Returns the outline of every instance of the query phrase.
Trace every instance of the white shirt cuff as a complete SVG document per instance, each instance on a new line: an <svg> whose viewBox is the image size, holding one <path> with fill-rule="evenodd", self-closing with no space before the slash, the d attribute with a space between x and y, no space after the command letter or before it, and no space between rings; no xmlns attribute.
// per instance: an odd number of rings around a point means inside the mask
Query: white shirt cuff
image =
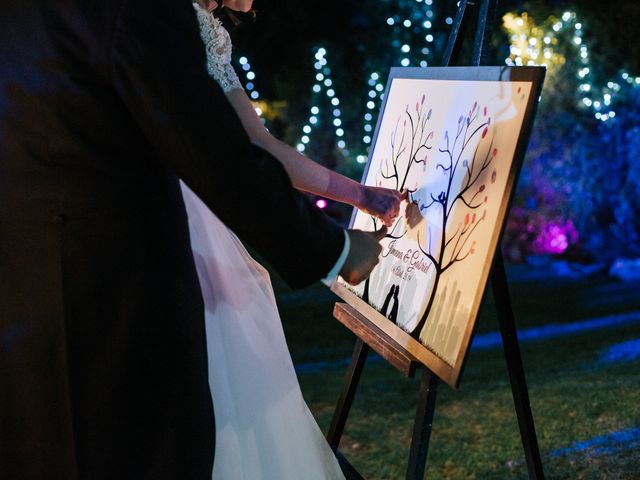
<svg viewBox="0 0 640 480"><path fill-rule="evenodd" d="M327 275L327 276L320 281L328 287L330 287L338 276L341 270L345 263L350 250L350 239L348 234L346 230L344 232L345 240L342 252L334 266Z"/></svg>

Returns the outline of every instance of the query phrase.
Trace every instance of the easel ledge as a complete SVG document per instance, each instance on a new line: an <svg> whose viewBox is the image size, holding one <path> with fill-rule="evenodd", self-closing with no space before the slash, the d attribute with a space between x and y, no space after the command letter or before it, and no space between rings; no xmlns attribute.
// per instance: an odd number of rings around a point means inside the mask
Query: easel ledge
<svg viewBox="0 0 640 480"><path fill-rule="evenodd" d="M376 325L361 314L352 306L346 303L340 302L335 304L333 316L350 330L359 338L403 374L407 377L412 378L415 374L416 369L421 366L421 363Z"/></svg>
<svg viewBox="0 0 640 480"><path fill-rule="evenodd" d="M343 310L343 319L338 318L334 309L334 316L346 326L367 344L372 346L382 357L386 359L403 374L409 377L414 375L406 372L414 372L416 365L410 367L404 364L403 357L407 357L411 361L416 362L418 367L423 365L454 389L458 387L457 379L461 378L459 374L465 363L460 361L457 369L444 362L407 333L400 329L359 297L354 294L342 284L335 282L331 288L334 293L347 302L350 310ZM387 348L393 352L388 352L398 358L401 362L394 362L393 358L387 358ZM383 338L379 343L374 336L374 332Z"/></svg>

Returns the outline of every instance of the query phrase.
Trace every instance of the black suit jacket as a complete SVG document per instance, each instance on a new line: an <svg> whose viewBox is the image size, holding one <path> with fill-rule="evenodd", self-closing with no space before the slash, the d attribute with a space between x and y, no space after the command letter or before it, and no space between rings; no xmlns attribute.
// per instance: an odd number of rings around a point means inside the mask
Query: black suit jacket
<svg viewBox="0 0 640 480"><path fill-rule="evenodd" d="M210 479L214 427L207 382L202 300L190 250L186 219L177 179L182 178L226 224L268 260L292 286L304 286L327 274L343 247L343 233L293 190L280 164L263 152L253 148L220 88L206 75L204 53L190 0L3 0L0 4L0 479Z"/></svg>

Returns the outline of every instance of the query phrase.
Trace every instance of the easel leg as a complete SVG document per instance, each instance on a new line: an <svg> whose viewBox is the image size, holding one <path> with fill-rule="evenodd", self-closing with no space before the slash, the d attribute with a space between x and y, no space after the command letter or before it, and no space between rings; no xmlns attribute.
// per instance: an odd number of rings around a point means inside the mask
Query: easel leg
<svg viewBox="0 0 640 480"><path fill-rule="evenodd" d="M337 404L327 437L328 443L335 452L338 448L356 391L370 347L359 338L356 341L351 363L348 370L340 397Z"/></svg>
<svg viewBox="0 0 640 480"><path fill-rule="evenodd" d="M494 20L497 4L497 0L481 0L479 7L476 30L472 55L472 65L478 66L487 64L491 47L490 38L490 34L494 29Z"/></svg>
<svg viewBox="0 0 640 480"><path fill-rule="evenodd" d="M501 253L498 250L492 274L492 283L498 319L517 417L519 427L530 479L543 480L544 476L541 460L524 371L509 293L504 263Z"/></svg>
<svg viewBox="0 0 640 480"><path fill-rule="evenodd" d="M452 26L451 32L449 36L443 60L443 66L449 66L454 64L457 60L461 42L459 34L462 26L467 6L468 0L460 0L458 4L457 11Z"/></svg>
<svg viewBox="0 0 640 480"><path fill-rule="evenodd" d="M431 433L437 393L438 379L436 375L425 369L423 375L421 383L420 394L417 406L412 436L412 440L406 477L407 480L422 480L424 477L430 437Z"/></svg>

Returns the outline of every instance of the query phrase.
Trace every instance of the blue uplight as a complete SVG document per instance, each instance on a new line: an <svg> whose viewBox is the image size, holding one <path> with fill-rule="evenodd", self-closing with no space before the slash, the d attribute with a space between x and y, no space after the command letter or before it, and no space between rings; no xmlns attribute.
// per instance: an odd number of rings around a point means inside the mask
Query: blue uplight
<svg viewBox="0 0 640 480"><path fill-rule="evenodd" d="M610 454L640 448L640 428L631 428L594 437L588 440L580 442L576 442L567 447L556 449L550 452L551 457L563 456L575 453L588 451L591 454Z"/></svg>
<svg viewBox="0 0 640 480"><path fill-rule="evenodd" d="M609 316L563 324L550 324L539 327L533 327L518 330L518 339L522 343L538 341L576 334L602 329L610 327L636 323L640 323L640 312L629 313ZM500 347L502 343L501 337L499 332L492 332L484 334L476 335L473 339L471 348L474 350L487 350Z"/></svg>
<svg viewBox="0 0 640 480"><path fill-rule="evenodd" d="M610 347L603 352L600 357L600 361L606 363L619 363L635 361L640 359L640 338L617 344Z"/></svg>

